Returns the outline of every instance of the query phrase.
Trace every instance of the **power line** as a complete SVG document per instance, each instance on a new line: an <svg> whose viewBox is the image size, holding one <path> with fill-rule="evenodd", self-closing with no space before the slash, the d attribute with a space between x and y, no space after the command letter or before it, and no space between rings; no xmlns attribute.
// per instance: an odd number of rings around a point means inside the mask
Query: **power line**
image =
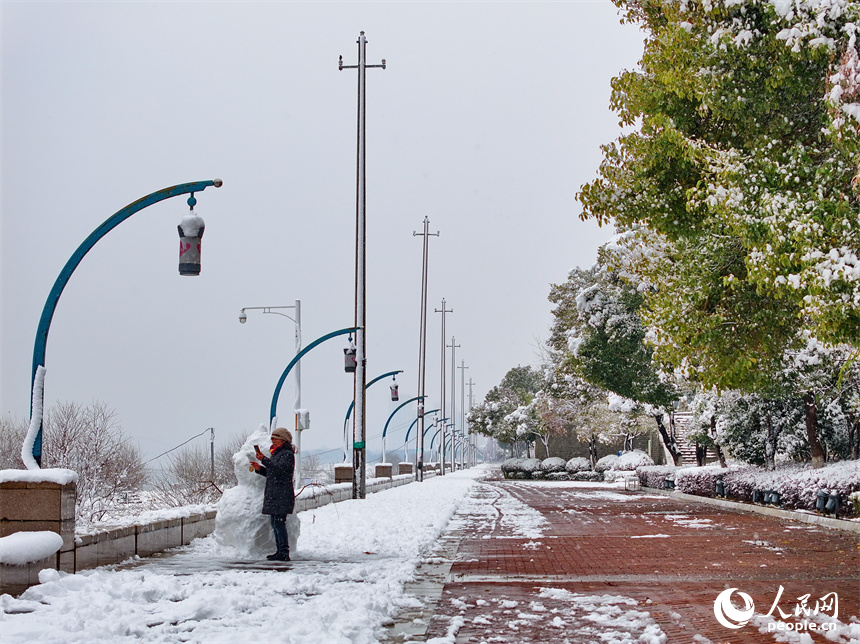
<svg viewBox="0 0 860 644"><path fill-rule="evenodd" d="M190 438L176 447L170 449L147 461L145 461L144 465L157 459L183 446L194 439L214 429L210 427L206 429L202 432Z"/></svg>

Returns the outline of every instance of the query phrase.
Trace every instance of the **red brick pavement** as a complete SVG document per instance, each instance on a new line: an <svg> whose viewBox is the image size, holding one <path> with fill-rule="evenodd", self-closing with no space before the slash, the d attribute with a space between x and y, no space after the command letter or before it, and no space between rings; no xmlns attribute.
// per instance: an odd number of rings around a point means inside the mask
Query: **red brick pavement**
<svg viewBox="0 0 860 644"><path fill-rule="evenodd" d="M793 613L800 597L809 594L808 607L830 592L838 595L838 619L845 624L860 613L860 545L858 534L697 503L687 503L668 496L553 482L486 480L478 484L457 518L462 538L441 599L427 632L427 639L437 637L460 643L497 642L658 642L707 644L773 642L780 640L750 623L737 630L719 625L714 614L714 602L719 592L733 587L752 596L757 614L769 613L781 585L784 589L777 608ZM505 519L516 506L511 496L537 511L546 520L540 536L522 534L522 518ZM819 633L810 633L811 642L858 642L847 638L828 640ZM789 641L802 642L795 633L790 633Z"/></svg>

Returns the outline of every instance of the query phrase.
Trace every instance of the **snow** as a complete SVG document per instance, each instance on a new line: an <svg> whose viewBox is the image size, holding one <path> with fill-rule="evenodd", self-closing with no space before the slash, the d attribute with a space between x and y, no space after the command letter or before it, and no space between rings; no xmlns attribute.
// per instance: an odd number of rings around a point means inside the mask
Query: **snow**
<svg viewBox="0 0 860 644"><path fill-rule="evenodd" d="M41 571L40 582L18 597L0 596L0 625L4 644L19 642L70 643L99 641L122 642L225 642L248 641L375 643L380 625L406 606L414 606L417 600L404 592L404 583L412 579L416 569L484 470L471 469L370 495L365 499L340 502L295 515L301 526L301 535L288 568L273 569L255 556L255 546L251 517L260 519L259 507L236 504L235 511L243 510L247 525L241 515L220 519L215 534L160 558L130 560L123 565L102 567L72 575L50 570ZM499 507L522 536L541 536L540 514L511 497L504 499ZM229 541L223 529L230 528L235 539L244 525L250 526L243 543Z"/></svg>
<svg viewBox="0 0 860 644"><path fill-rule="evenodd" d="M192 210L183 216L180 223L180 226L185 237L196 237L201 236L204 228L205 227L204 220Z"/></svg>
<svg viewBox="0 0 860 644"><path fill-rule="evenodd" d="M43 409L43 397L45 373L46 373L44 366L40 365L37 368L34 378L32 396L32 410L30 424L21 449L21 457L24 464L28 470L35 470L40 468L33 455L33 449L37 435L42 423Z"/></svg>
<svg viewBox="0 0 860 644"><path fill-rule="evenodd" d="M12 469L0 470L0 483L13 482L30 482L34 483L45 482L50 482L62 485L73 483L78 481L78 474L72 470L63 468L52 468L50 469L39 469L17 470Z"/></svg>
<svg viewBox="0 0 860 644"><path fill-rule="evenodd" d="M0 538L0 563L11 565L24 565L28 563L43 560L58 552L64 541L59 534L49 531L39 531L37 532L17 532L5 537Z"/></svg>

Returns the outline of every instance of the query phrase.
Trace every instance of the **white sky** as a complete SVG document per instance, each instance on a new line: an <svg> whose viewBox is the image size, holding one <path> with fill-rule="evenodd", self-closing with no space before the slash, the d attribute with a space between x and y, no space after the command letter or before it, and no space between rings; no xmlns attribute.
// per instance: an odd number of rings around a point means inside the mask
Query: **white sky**
<svg viewBox="0 0 860 644"><path fill-rule="evenodd" d="M147 194L175 184L220 177L225 186L199 193L197 211L206 221L200 277L179 277L177 224L187 209L184 196L142 210L110 233L83 259L58 303L47 346L45 402L102 400L116 409L125 430L149 458L214 425L217 439L250 432L266 421L274 386L294 352L292 321L251 311L246 325L237 322L241 307L287 305L301 299L304 343L353 323L354 285L356 71L337 71L337 56L354 65L359 31L367 32L369 65L387 58L388 70L372 69L367 74L368 378L400 368L401 400L416 395L421 254L423 217L442 235L430 241L427 409L439 407L441 316L432 311L447 299L447 342L455 337L478 403L512 366L533 364L551 322L549 284L563 281L571 267L590 265L611 231L578 220L577 189L594 176L601 157L599 146L618 137L618 121L608 108L611 77L637 64L643 43L636 27L621 24L610 0L546 3L2 2L2 413L27 418L34 336L45 300L62 266L88 234L117 210ZM302 406L310 410L312 426L303 436L303 448L340 447L343 419L352 396L352 377L342 372L344 337L319 346L302 361ZM393 407L382 382L368 390L368 449L380 449L379 435ZM401 410L390 425L389 451L401 443L415 405ZM289 417L294 397L289 381L280 398L279 416Z"/></svg>

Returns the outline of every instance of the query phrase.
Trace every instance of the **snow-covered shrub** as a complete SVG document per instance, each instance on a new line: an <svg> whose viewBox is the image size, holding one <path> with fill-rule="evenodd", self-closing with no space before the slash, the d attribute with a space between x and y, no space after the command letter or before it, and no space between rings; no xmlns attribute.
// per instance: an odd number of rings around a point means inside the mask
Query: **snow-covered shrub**
<svg viewBox="0 0 860 644"><path fill-rule="evenodd" d="M663 489L666 477L674 474L677 468L674 466L660 465L662 466L640 466L636 471L642 486L658 489Z"/></svg>
<svg viewBox="0 0 860 644"><path fill-rule="evenodd" d="M527 459L522 458L511 458L506 460L501 464L500 468L504 477L507 478L512 478L522 473L522 462Z"/></svg>
<svg viewBox="0 0 860 644"><path fill-rule="evenodd" d="M548 472L544 474L544 478L548 480L566 481L570 480L570 476L567 472L563 471L557 471L553 472Z"/></svg>
<svg viewBox="0 0 860 644"><path fill-rule="evenodd" d="M618 471L635 471L638 467L649 466L653 466L654 462L646 453L640 450L631 450L624 453L615 460L612 464L611 469Z"/></svg>
<svg viewBox="0 0 860 644"><path fill-rule="evenodd" d="M714 495L714 486L717 479L722 477L731 470L727 468L722 468L718 466L705 466L701 467L693 467L679 468L675 473L675 489L680 492L702 496L710 497Z"/></svg>
<svg viewBox="0 0 860 644"><path fill-rule="evenodd" d="M565 460L559 457L550 457L542 460L542 470L547 473L552 473L565 472L565 468L566 464Z"/></svg>
<svg viewBox="0 0 860 644"><path fill-rule="evenodd" d="M591 465L589 459L582 457L574 457L567 461L565 467L567 472L572 474L575 473L589 471L591 470Z"/></svg>
<svg viewBox="0 0 860 644"><path fill-rule="evenodd" d="M728 496L745 501L751 501L753 489L777 491L780 495L782 507L789 508L815 510L815 502L818 491L825 490L833 494L838 494L842 497L841 513L850 513L854 510L847 500L853 493L860 492L860 461L854 460L834 463L815 470L809 463L782 465L771 471L751 466L730 471L723 476Z"/></svg>
<svg viewBox="0 0 860 644"><path fill-rule="evenodd" d="M594 470L597 472L602 473L610 469L618 457L616 454L610 454L599 459L595 465Z"/></svg>
<svg viewBox="0 0 860 644"><path fill-rule="evenodd" d="M854 492L849 496L849 500L853 506L853 510L854 516L860 517L860 492Z"/></svg>
<svg viewBox="0 0 860 644"><path fill-rule="evenodd" d="M520 467L526 478L542 478L543 474L542 466L542 462L540 459L532 458L524 459Z"/></svg>
<svg viewBox="0 0 860 644"><path fill-rule="evenodd" d="M599 481L603 480L603 476L601 473L593 471L580 471L569 474L569 479L576 481Z"/></svg>

